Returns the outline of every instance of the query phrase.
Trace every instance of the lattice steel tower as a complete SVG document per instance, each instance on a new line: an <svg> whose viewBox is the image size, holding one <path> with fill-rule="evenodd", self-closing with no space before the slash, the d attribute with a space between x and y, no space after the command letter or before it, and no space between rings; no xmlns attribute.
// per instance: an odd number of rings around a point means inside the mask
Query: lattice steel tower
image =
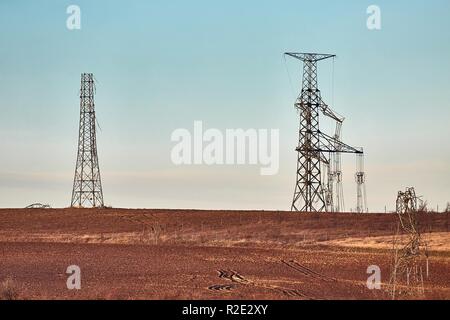
<svg viewBox="0 0 450 320"><path fill-rule="evenodd" d="M322 132L319 127L319 112L331 118L337 122L342 124L343 118L336 114L328 105L323 102L320 91L318 87L317 72L317 62L323 60L335 57L335 55L328 54L308 53L284 53L303 62L303 73L302 90L300 95L295 102L295 107L300 113L299 143L296 149L298 153L296 186L292 203L291 210L295 211L314 212L332 211L333 199L329 199L330 190L327 187L328 183L322 183L322 175L330 166L331 158L330 154L353 153L360 154L362 151L349 146L341 142L339 136L332 137Z"/></svg>
<svg viewBox="0 0 450 320"><path fill-rule="evenodd" d="M78 150L72 194L71 207L104 207L102 188L96 142L96 122L94 98L95 88L93 73L83 73L81 77L80 102L80 120L79 129Z"/></svg>
<svg viewBox="0 0 450 320"><path fill-rule="evenodd" d="M364 159L363 154L358 154L360 155L357 155L356 163L357 169L355 176L355 180L357 185L357 204L356 211L359 213L364 213L368 211L367 206L367 199L365 185Z"/></svg>

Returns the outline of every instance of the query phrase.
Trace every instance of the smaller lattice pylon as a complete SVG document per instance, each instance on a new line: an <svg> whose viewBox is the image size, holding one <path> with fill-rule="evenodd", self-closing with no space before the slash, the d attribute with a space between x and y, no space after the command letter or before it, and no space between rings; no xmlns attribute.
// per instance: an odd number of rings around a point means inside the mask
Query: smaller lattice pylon
<svg viewBox="0 0 450 320"><path fill-rule="evenodd" d="M356 159L357 165L357 169L355 174L355 178L357 190L357 199L356 212L361 213L363 213L368 212L367 201L366 191L365 187L365 183L364 160L364 155L362 154L358 154Z"/></svg>

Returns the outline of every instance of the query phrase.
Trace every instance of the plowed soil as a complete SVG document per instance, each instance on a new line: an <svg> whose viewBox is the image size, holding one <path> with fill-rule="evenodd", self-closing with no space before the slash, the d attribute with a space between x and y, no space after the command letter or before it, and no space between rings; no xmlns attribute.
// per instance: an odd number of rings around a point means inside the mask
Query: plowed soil
<svg viewBox="0 0 450 320"><path fill-rule="evenodd" d="M151 210L104 209L0 209L0 299L6 297L6 291L13 291L19 299L391 299L389 282L393 255L393 239L397 229L397 216L392 214L302 214L286 212L239 211ZM398 286L398 299L450 299L450 248L449 217L445 214L424 214L421 218L421 230L429 249L429 276L424 278L424 294L415 288ZM66 270L72 264L81 268L81 290L69 290L66 285L67 277ZM374 264L381 268L381 290L367 288L367 268Z"/></svg>

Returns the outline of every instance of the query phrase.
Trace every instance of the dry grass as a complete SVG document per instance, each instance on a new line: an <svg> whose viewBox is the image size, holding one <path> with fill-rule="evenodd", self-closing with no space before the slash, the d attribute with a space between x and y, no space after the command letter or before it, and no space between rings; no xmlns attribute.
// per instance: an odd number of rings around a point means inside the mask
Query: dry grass
<svg viewBox="0 0 450 320"><path fill-rule="evenodd" d="M337 246L348 247L354 247L376 249L392 249L393 236L374 236L372 237L352 237L341 239L337 239L329 241L324 242L324 244ZM422 235L423 239L427 242L428 246L431 251L450 251L450 232L435 232L437 233L425 234ZM406 244L407 238L405 235L400 235L398 241L402 244Z"/></svg>
<svg viewBox="0 0 450 320"><path fill-rule="evenodd" d="M0 300L17 300L19 296L19 291L17 286L15 282L10 278L6 278L0 285Z"/></svg>

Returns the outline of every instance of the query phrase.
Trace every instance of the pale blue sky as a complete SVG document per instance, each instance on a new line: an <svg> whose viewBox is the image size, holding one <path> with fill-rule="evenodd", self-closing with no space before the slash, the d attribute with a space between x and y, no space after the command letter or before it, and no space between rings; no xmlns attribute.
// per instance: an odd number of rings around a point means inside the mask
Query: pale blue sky
<svg viewBox="0 0 450 320"><path fill-rule="evenodd" d="M338 54L335 64L334 95L332 100L332 63L327 61L320 65L319 83L326 101L347 118L344 127L344 139L348 144L365 147L369 210L376 211L393 208L397 191L411 185L434 206L450 201L450 88L450 4L449 0L417 1L170 1L46 1L0 0L0 207L21 207L37 201L57 206L68 206L70 199L76 152L79 106L78 92L80 72L93 72L98 81L96 101L97 115L101 128L97 137L106 204L124 207L289 209L294 187L298 118L292 106L300 84L300 64L289 59L285 65L282 53L286 51L309 51ZM280 174L269 177L259 177L259 167L202 166L176 167L170 162L171 132L178 128L192 129L194 120L202 120L207 128L280 128ZM354 158L346 155L344 164L346 208L355 207ZM370 32L366 27L366 8L373 3L381 7L382 30ZM70 31L66 28L66 7L72 4L80 5L82 30Z"/></svg>

